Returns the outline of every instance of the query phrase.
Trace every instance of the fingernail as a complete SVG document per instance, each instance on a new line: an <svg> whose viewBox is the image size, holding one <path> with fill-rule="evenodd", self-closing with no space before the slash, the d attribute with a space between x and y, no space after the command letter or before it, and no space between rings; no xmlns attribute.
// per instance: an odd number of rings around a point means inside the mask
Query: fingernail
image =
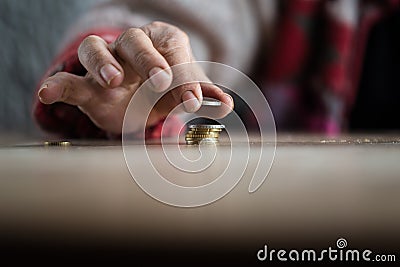
<svg viewBox="0 0 400 267"><path fill-rule="evenodd" d="M234 106L234 101L233 97L229 94L226 94L226 95L230 100L232 104L232 109Z"/></svg>
<svg viewBox="0 0 400 267"><path fill-rule="evenodd" d="M199 101L193 93L192 91L186 91L182 96L182 101L186 110L188 113L192 113L196 111L200 108L200 104L201 105Z"/></svg>
<svg viewBox="0 0 400 267"><path fill-rule="evenodd" d="M38 94L39 99L42 101L44 94L45 89L49 88L48 87L48 84L43 84L45 85L41 85L43 86L39 89Z"/></svg>
<svg viewBox="0 0 400 267"><path fill-rule="evenodd" d="M109 85L110 85L113 79L120 75L121 75L121 73L116 67L111 64L106 64L100 69L100 73L104 81Z"/></svg>
<svg viewBox="0 0 400 267"><path fill-rule="evenodd" d="M45 104L52 104L56 102L60 97L60 95L62 92L50 82L43 85L41 87L38 92L39 101ZM51 87L51 91L50 89Z"/></svg>
<svg viewBox="0 0 400 267"><path fill-rule="evenodd" d="M172 77L167 71L162 69L158 67L155 67L149 71L149 79L155 92L162 92L166 90L170 85L172 81Z"/></svg>

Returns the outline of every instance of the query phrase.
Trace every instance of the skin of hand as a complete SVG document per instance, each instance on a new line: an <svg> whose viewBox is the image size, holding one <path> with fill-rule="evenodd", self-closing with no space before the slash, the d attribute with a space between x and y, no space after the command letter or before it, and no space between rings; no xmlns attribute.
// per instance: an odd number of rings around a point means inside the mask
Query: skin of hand
<svg viewBox="0 0 400 267"><path fill-rule="evenodd" d="M114 43L108 44L100 37L92 35L84 39L78 50L79 61L87 69L87 75L83 77L64 72L60 72L46 79L38 92L39 100L45 104L51 104L57 102L62 102L76 106L81 110L100 128L106 131L117 134L121 133L125 111L132 96L144 81L150 79L154 91L161 92L166 90L172 83L172 73L168 67L183 63L193 62L194 60L188 36L179 28L163 22L154 22L139 28L130 28L120 35ZM224 103L232 109L226 111L226 116L233 108L233 100L231 96L225 93L217 85L193 83L179 86L164 95L151 112L146 125L151 126L167 116L170 111L183 102L186 112L192 113L197 111L201 106L203 95L217 99ZM161 71L164 73L153 76Z"/></svg>

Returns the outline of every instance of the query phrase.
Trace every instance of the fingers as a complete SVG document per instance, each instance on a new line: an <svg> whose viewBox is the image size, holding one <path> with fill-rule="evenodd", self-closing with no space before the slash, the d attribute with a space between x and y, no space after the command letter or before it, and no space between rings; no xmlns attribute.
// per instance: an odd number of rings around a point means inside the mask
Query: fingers
<svg viewBox="0 0 400 267"><path fill-rule="evenodd" d="M174 26L161 22L154 22L143 27L142 28L143 32L147 35L155 48L166 60L170 66L175 66L184 63L190 63L192 60L192 53L188 36L178 28ZM202 97L202 92L199 83L192 83L186 85L180 86L171 91L172 94L177 104L183 102L187 112L192 113L197 111L201 107ZM192 78L193 74L188 70L183 70L178 74L187 77ZM186 79L184 80L195 81L194 79Z"/></svg>
<svg viewBox="0 0 400 267"><path fill-rule="evenodd" d="M202 91L199 83L194 83L196 84L188 84L180 86L175 89L171 92L175 100L179 103L183 102L183 105L187 113L193 113L197 111L201 106L202 98Z"/></svg>
<svg viewBox="0 0 400 267"><path fill-rule="evenodd" d="M193 113L200 109L203 96L202 88L198 82L190 81L204 81L205 74L200 70L182 67L177 74L171 72L170 67L192 62L193 57L188 36L178 28L162 22L154 22L141 28L131 28L124 32L113 44L109 45L98 36L89 36L81 44L78 51L79 59L90 75L104 88L111 88L134 84L141 81L149 80L154 91L162 92L169 88L172 82L172 76L184 77L180 79L191 82L175 88L169 93L172 105L183 103L187 112ZM233 106L233 101L217 88L209 87L207 93L223 102ZM58 101L60 97L58 94L65 89L43 90L43 101Z"/></svg>
<svg viewBox="0 0 400 267"><path fill-rule="evenodd" d="M122 82L124 78L124 72L122 67L114 57L110 51L106 42L101 38L92 34L91 36L86 37L79 47L78 52L79 59L81 63L86 69L102 87L107 88L113 88L119 86Z"/></svg>
<svg viewBox="0 0 400 267"><path fill-rule="evenodd" d="M172 74L169 69L169 65L167 61L157 50L150 39L143 30L136 28L131 28L123 33L114 44L113 48L121 61L122 61L123 65L127 65L135 71L144 81L150 78L151 83L154 91L161 92L166 90L170 85L172 81Z"/></svg>
<svg viewBox="0 0 400 267"><path fill-rule="evenodd" d="M93 94L92 92L94 91L91 84L86 81L84 77L82 77L67 73L63 72L60 72L45 80L43 84L38 92L38 96L40 101L45 104L52 104L56 102L62 102L73 105L83 106L90 102L92 98Z"/></svg>
<svg viewBox="0 0 400 267"><path fill-rule="evenodd" d="M167 61L171 66L180 64L185 63L191 62L192 58L192 54L190 45L189 38L185 32L174 26L161 22L154 22L149 24L142 27L143 32L148 36L154 46L159 52Z"/></svg>

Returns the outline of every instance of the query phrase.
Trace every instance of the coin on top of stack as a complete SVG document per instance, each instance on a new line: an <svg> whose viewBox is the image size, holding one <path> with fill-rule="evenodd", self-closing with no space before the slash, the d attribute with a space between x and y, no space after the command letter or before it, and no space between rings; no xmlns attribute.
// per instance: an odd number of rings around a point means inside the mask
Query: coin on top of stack
<svg viewBox="0 0 400 267"><path fill-rule="evenodd" d="M200 142L209 143L218 143L218 139L221 132L225 127L224 125L210 124L195 124L189 126L189 130L186 134L185 136L186 144L191 145L201 144L200 143Z"/></svg>
<svg viewBox="0 0 400 267"><path fill-rule="evenodd" d="M207 97L204 97L202 102L202 106L211 106L218 107L222 105L221 101L211 98Z"/></svg>

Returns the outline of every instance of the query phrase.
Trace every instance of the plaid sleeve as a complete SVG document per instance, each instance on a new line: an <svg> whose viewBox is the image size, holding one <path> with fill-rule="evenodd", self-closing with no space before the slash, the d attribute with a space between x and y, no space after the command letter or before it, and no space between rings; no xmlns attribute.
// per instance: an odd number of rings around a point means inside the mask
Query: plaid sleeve
<svg viewBox="0 0 400 267"><path fill-rule="evenodd" d="M289 130L296 130L323 133L330 135L335 135L347 129L347 119L352 109L358 88L358 82L363 62L363 55L370 29L378 20L400 8L400 0L365 0L361 1L333 0L314 1L308 0L287 0L281 2L282 8L279 19L278 28L272 55L268 62L268 66L262 77L263 90L271 105L278 128Z"/></svg>

